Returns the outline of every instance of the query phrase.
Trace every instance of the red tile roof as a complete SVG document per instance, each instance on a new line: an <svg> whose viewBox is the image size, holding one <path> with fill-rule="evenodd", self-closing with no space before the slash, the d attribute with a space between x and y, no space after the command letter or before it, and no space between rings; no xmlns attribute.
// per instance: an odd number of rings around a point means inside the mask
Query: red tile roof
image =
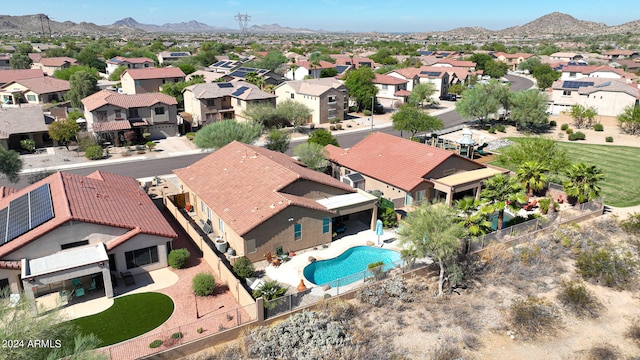
<svg viewBox="0 0 640 360"><path fill-rule="evenodd" d="M337 66L331 62L323 61L324 60L318 61L317 67L316 65L315 68L313 62L304 60L306 61L299 61L294 64L298 66L305 68L309 70L318 69L323 69L334 68Z"/></svg>
<svg viewBox="0 0 640 360"><path fill-rule="evenodd" d="M41 64L44 66L51 67L60 67L66 65L64 64L69 64L73 65L79 63L76 59L68 57L52 57L50 58L42 57L39 62Z"/></svg>
<svg viewBox="0 0 640 360"><path fill-rule="evenodd" d="M68 81L51 77L39 77L35 78L25 79L20 79L13 82L12 83L17 83L23 86L37 94L45 94L66 91L70 91L70 82ZM11 83L5 84L3 87L11 86Z"/></svg>
<svg viewBox="0 0 640 360"><path fill-rule="evenodd" d="M54 211L54 218L7 243L0 247L0 258L4 257L58 227L70 221L78 221L104 225L129 231L138 228L141 233L171 238L176 238L177 234L135 179L129 177L98 171L87 176L58 172L11 195L0 199L0 208L7 207L10 201L46 183L50 185Z"/></svg>
<svg viewBox="0 0 640 360"><path fill-rule="evenodd" d="M394 94L394 96L403 97L409 96L411 93L410 91L406 90L403 89L403 90L396 91Z"/></svg>
<svg viewBox="0 0 640 360"><path fill-rule="evenodd" d="M326 147L329 153L329 159L335 163L363 174L395 187L405 190L410 191L425 181L425 176L450 157L460 157L453 152L379 132L375 132L356 143L351 149L343 149L330 145Z"/></svg>
<svg viewBox="0 0 640 360"><path fill-rule="evenodd" d="M82 102L86 110L92 111L106 105L113 105L124 109L135 108L143 108L150 107L158 103L162 103L168 105L177 105L176 99L172 96L160 93L127 94L122 94L112 91L106 90L102 90L83 99Z"/></svg>
<svg viewBox="0 0 640 360"><path fill-rule="evenodd" d="M115 120L117 121L95 122L93 124L93 132L110 132L117 131L128 130L132 128L132 123L128 120Z"/></svg>
<svg viewBox="0 0 640 360"><path fill-rule="evenodd" d="M132 69L126 70L121 76L122 78L125 74L129 74L130 77L135 80L157 79L170 78L183 78L186 76L180 68L176 67L163 67L159 68Z"/></svg>
<svg viewBox="0 0 640 360"><path fill-rule="evenodd" d="M434 64L448 64L454 67L463 67L465 68L476 67L476 63L472 61L458 60L451 59L447 58L435 62L437 63Z"/></svg>
<svg viewBox="0 0 640 360"><path fill-rule="evenodd" d="M392 76L379 74L375 74L375 78L373 81L374 84L393 85L398 85L405 84L409 81Z"/></svg>
<svg viewBox="0 0 640 360"><path fill-rule="evenodd" d="M306 181L330 186L348 193L356 191L347 185L325 174L303 167L301 163L284 154L235 141L204 158L185 168L174 170L179 179L201 199L237 233L242 236L289 206L298 206L329 213L334 213L312 199L282 192L290 185L298 181Z"/></svg>
<svg viewBox="0 0 640 360"><path fill-rule="evenodd" d="M572 72L581 73L586 75L591 74L595 72L612 72L624 77L624 69L616 69L607 65L588 65L584 66L574 65L571 66L567 66L562 68L562 72L566 73L567 72Z"/></svg>
<svg viewBox="0 0 640 360"><path fill-rule="evenodd" d="M45 76L41 69L21 69L19 70L0 70L0 84L3 84L20 79L25 79L41 77Z"/></svg>

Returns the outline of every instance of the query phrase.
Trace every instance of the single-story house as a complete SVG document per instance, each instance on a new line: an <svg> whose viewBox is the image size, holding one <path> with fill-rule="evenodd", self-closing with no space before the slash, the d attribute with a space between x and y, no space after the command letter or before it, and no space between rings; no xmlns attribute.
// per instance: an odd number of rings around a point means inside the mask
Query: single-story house
<svg viewBox="0 0 640 360"><path fill-rule="evenodd" d="M1 189L0 194L0 287L9 287L12 293L24 292L29 299L50 293L65 290L74 292L80 298L91 286L108 298L114 297L112 278L119 278L123 271L135 275L167 266L167 254L177 234L135 179L120 175L97 171L87 176L58 172L23 189ZM77 291L73 288L82 287L82 291Z"/></svg>
<svg viewBox="0 0 640 360"><path fill-rule="evenodd" d="M0 70L0 87L7 83L17 80L41 77L45 76L41 69L15 69L11 70Z"/></svg>
<svg viewBox="0 0 640 360"><path fill-rule="evenodd" d="M448 89L450 84L450 76L446 67L427 66L423 66L419 68L404 68L392 70L385 75L387 75L408 81L406 90L412 91L414 86L419 83L433 83L437 92L433 95L437 98L448 93Z"/></svg>
<svg viewBox="0 0 640 360"><path fill-rule="evenodd" d="M234 141L187 167L174 171L184 192L185 201L203 223L207 223L212 237L224 240L240 256L245 256L253 262L263 260L266 253L270 252L275 255L279 248L285 252L303 250L331 242L333 237L333 221L359 221L369 228L374 228L376 219L376 197L351 187L328 175L307 168L300 162L282 153Z"/></svg>
<svg viewBox="0 0 640 360"><path fill-rule="evenodd" d="M479 197L484 180L499 173L507 173L507 170L487 166L450 151L380 132L375 132L360 141L350 148L344 149L331 145L326 145L333 176L354 187L369 192L379 191L384 198L393 202L396 209L416 205L424 201L443 201L450 206L454 200L469 196Z"/></svg>
<svg viewBox="0 0 640 360"><path fill-rule="evenodd" d="M22 153L24 150L21 146L20 141L26 139L34 140L36 148L41 148L54 145L54 141L50 138L48 133L49 125L55 121L54 118L43 113L42 106L28 106L9 108L0 111L0 146L8 150L14 150Z"/></svg>
<svg viewBox="0 0 640 360"><path fill-rule="evenodd" d="M639 56L639 52L636 50L614 49L603 53L602 55L604 55L608 60L625 59L633 59Z"/></svg>
<svg viewBox="0 0 640 360"><path fill-rule="evenodd" d="M625 74L623 69L617 69L607 65L575 65L571 66L564 66L561 70L561 80L575 80L587 77L590 78L597 78L618 79L623 78Z"/></svg>
<svg viewBox="0 0 640 360"><path fill-rule="evenodd" d="M123 92L127 94L135 94L159 92L163 84L168 83L174 83L184 81L186 76L180 68L176 67L163 67L161 68L128 69L121 76L121 83Z"/></svg>
<svg viewBox="0 0 640 360"><path fill-rule="evenodd" d="M15 80L4 85L0 86L0 99L2 99L2 104L7 105L19 105L19 103L42 104L53 102L59 102L64 101L64 96L70 89L69 81L46 76L48 77L40 77ZM19 95L19 98L15 98Z"/></svg>
<svg viewBox="0 0 640 360"><path fill-rule="evenodd" d="M302 103L311 109L312 113L309 122L316 124L321 124L328 123L332 121L340 121L344 120L344 115L348 108L348 92L345 86L338 80L334 78L322 78L318 79L292 80L281 84L275 88L275 93L277 97L277 103L281 103L288 100L291 100Z"/></svg>

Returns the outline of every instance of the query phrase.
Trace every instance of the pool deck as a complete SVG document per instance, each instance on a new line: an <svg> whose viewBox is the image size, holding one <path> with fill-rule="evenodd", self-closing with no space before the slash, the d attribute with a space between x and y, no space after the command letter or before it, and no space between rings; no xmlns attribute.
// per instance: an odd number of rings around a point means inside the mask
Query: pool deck
<svg viewBox="0 0 640 360"><path fill-rule="evenodd" d="M319 247L297 252L295 256L288 261L283 263L279 266L267 265L265 260L257 268L263 268L268 279L275 280L291 288L295 289L303 278L307 289L319 291L324 294L324 291L320 291L322 287L311 283L304 278L303 271L305 267L309 264L309 257L313 257L318 261L336 257L351 247L367 245L368 242L377 243L378 237L373 230L364 230L355 234L343 236L342 238L332 241L327 248ZM380 236L380 242L376 246L399 251L400 247L394 229L386 229L384 235Z"/></svg>

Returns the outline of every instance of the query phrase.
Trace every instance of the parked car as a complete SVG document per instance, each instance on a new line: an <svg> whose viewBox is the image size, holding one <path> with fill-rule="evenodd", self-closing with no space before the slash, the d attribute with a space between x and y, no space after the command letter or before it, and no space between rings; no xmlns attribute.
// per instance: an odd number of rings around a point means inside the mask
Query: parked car
<svg viewBox="0 0 640 360"><path fill-rule="evenodd" d="M445 94L441 96L440 95L440 100L455 101L457 100L457 95L452 93L447 93L449 94Z"/></svg>

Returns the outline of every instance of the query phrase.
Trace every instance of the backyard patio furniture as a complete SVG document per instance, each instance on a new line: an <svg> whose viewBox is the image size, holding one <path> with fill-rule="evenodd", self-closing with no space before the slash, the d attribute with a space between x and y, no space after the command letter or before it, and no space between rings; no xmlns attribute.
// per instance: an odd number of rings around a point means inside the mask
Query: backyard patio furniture
<svg viewBox="0 0 640 360"><path fill-rule="evenodd" d="M537 200L534 199L532 202L528 203L522 207L526 211L532 211L537 205Z"/></svg>
<svg viewBox="0 0 640 360"><path fill-rule="evenodd" d="M85 295L85 291L83 287L78 287L76 288L75 289L75 297L81 297Z"/></svg>
<svg viewBox="0 0 640 360"><path fill-rule="evenodd" d="M92 278L92 282L90 286L86 289L89 291L92 291L96 289L96 279L94 278Z"/></svg>
<svg viewBox="0 0 640 360"><path fill-rule="evenodd" d="M82 286L80 279L72 279L72 285L74 288L74 289Z"/></svg>
<svg viewBox="0 0 640 360"><path fill-rule="evenodd" d="M120 272L120 274L126 286L135 284L135 280L131 272Z"/></svg>

